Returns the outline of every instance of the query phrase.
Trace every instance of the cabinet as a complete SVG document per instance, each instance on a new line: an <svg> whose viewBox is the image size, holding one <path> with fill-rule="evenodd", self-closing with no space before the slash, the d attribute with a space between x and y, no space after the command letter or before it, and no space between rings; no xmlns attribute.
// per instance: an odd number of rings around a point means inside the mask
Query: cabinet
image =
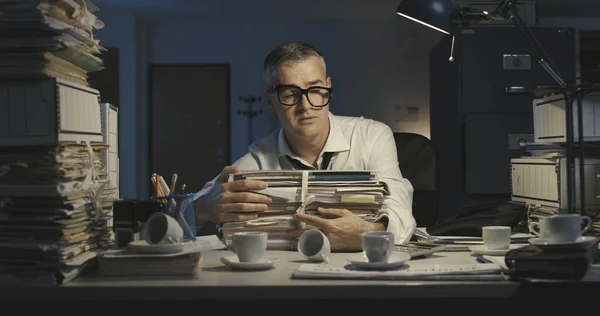
<svg viewBox="0 0 600 316"><path fill-rule="evenodd" d="M451 216L453 211L467 204L510 200L510 159L523 155L517 143L522 139L532 142L534 130L532 104L534 97L533 91L539 87L556 85L553 80L538 63L538 55L518 28L503 26L463 28L455 40L455 61L449 63L448 59L452 38L446 37L432 49L430 56L430 82L431 138L439 156L440 206L439 217ZM552 28L532 27L533 32L552 59L562 76L569 81L575 79L576 69L575 30L567 28Z"/></svg>
<svg viewBox="0 0 600 316"><path fill-rule="evenodd" d="M101 111L102 125L103 143L104 143L110 146L104 153L103 162L107 172L107 177L113 187L119 188L119 162L118 139L118 108L110 103L100 103ZM118 198L118 189L115 197Z"/></svg>

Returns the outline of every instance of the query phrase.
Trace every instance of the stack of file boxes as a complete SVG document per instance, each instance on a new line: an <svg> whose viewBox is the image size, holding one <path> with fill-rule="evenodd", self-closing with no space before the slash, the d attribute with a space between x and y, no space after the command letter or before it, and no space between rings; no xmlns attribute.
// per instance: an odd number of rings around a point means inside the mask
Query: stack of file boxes
<svg viewBox="0 0 600 316"><path fill-rule="evenodd" d="M104 69L101 54L103 50L93 32L104 25L94 14L98 9L89 0L67 0L45 1L22 0L0 2L0 30L3 35L0 41L0 281L13 280L22 283L28 280L42 283L63 284L73 279L95 264L96 251L111 244L112 236L108 223L113 200L118 197L118 184L109 178L106 155L111 146L106 140L111 128L103 117L100 104L100 92L90 87L87 80L87 73Z"/></svg>

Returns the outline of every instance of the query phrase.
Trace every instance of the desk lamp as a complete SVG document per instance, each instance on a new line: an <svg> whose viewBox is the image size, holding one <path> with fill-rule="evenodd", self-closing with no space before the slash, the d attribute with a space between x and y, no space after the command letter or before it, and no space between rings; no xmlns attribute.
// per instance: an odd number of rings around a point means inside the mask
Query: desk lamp
<svg viewBox="0 0 600 316"><path fill-rule="evenodd" d="M524 24L516 9L517 1L501 0L493 12L482 11L469 7L457 7L452 0L402 0L397 8L397 14L401 16L453 37L452 40L449 61L454 61L454 37L459 27L488 22L495 20L510 20L524 35L537 54L539 64L553 79L558 85L555 90L562 93L565 101L566 115L566 141L568 213L576 213L575 192L575 174L573 124L573 102L577 98L578 106L578 132L580 151L580 188L581 210L582 215L586 215L583 160L584 162L583 139L582 112L583 84L567 83L560 74L558 70L529 27Z"/></svg>

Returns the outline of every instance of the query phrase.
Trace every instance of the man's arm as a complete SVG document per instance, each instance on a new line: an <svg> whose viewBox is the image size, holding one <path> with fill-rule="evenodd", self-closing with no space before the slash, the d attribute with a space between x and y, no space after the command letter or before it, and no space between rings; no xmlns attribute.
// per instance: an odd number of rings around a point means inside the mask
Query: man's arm
<svg viewBox="0 0 600 316"><path fill-rule="evenodd" d="M386 196L383 209L379 213L377 222L383 221L385 223L387 220L386 230L394 233L398 244L408 242L412 236L416 225L412 212L413 187L407 179L403 178L398 163L396 144L392 130L386 125L382 132L374 141L367 168L377 173L378 179L386 183L389 191L389 196Z"/></svg>
<svg viewBox="0 0 600 316"><path fill-rule="evenodd" d="M209 201L220 192L212 190L220 175L217 176L205 184L201 190L194 195L194 204L196 216L196 222L197 226L201 226L209 222L213 221L206 207ZM231 165L241 170L258 170L259 166L257 161L251 153L247 153Z"/></svg>

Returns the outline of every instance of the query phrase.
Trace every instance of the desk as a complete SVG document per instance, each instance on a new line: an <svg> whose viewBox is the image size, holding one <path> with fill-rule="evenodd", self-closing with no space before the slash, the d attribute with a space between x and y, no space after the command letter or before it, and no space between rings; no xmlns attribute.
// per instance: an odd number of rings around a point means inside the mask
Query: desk
<svg viewBox="0 0 600 316"><path fill-rule="evenodd" d="M232 270L220 262L221 257L234 254L227 250L212 250L203 253L203 262L198 275L193 278L153 277L99 277L95 276L81 277L57 289L25 288L1 288L0 297L9 298L26 298L31 299L42 298L56 300L176 300L233 300L246 302L264 300L317 300L321 299L334 300L382 300L448 298L502 298L516 296L520 286L519 282L505 281L404 281L358 280L299 280L290 278L295 267L307 262L299 253L288 251L268 251L268 256L278 257L279 261L273 269L262 271L242 271ZM475 257L469 252L440 252L428 258L414 259L430 263L475 263ZM331 263L345 264L348 253L333 253L330 258Z"/></svg>

